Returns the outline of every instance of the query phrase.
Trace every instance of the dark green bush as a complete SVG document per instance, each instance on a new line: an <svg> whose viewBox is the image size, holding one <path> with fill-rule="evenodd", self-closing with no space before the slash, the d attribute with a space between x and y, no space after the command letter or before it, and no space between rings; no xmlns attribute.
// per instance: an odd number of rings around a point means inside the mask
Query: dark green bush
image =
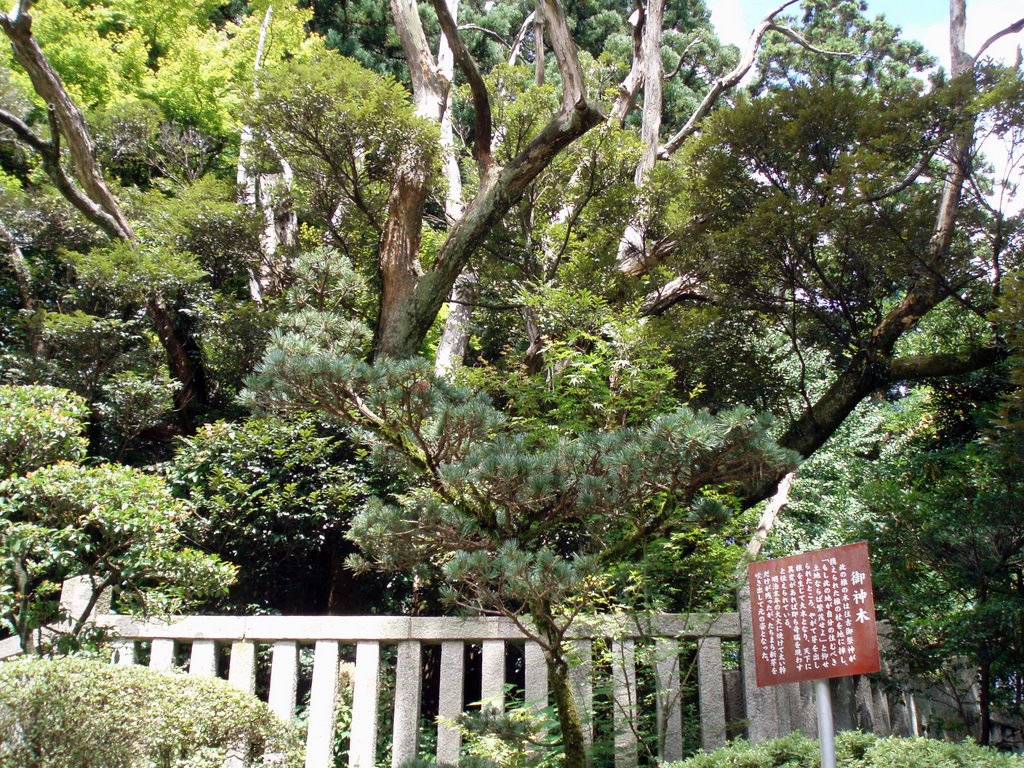
<svg viewBox="0 0 1024 768"><path fill-rule="evenodd" d="M295 728L278 720L263 703L217 679L191 677L133 666L117 666L82 658L32 659L0 663L0 768L222 768L228 754L240 750L251 765L260 764L264 753L281 754L280 766L302 766L302 751Z"/></svg>
<svg viewBox="0 0 1024 768"><path fill-rule="evenodd" d="M968 742L953 743L917 738L881 738L855 731L839 733L836 738L836 768L1024 768L1024 756L1006 754ZM785 737L754 746L739 740L722 749L707 753L701 752L686 760L671 764L667 768L820 768L819 742L794 733Z"/></svg>

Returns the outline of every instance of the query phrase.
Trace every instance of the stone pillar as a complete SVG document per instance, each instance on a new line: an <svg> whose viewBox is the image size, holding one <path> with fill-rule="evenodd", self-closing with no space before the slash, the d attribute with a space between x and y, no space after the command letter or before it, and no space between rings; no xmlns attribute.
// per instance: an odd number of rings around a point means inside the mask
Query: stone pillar
<svg viewBox="0 0 1024 768"><path fill-rule="evenodd" d="M749 586L745 584L738 590L737 596L741 628L742 664L744 683L746 716L748 721L748 738L751 743L756 744L775 738L780 735L775 691L770 687L758 688L756 684L755 657Z"/></svg>
<svg viewBox="0 0 1024 768"><path fill-rule="evenodd" d="M573 642L574 655L570 662L571 666L569 671L570 681L578 706L583 729L584 739L588 750L593 746L593 693L592 670L592 642L588 640L578 640Z"/></svg>
<svg viewBox="0 0 1024 768"><path fill-rule="evenodd" d="M721 639L717 637L707 636L699 639L697 662L700 718L701 724L701 747L708 751L724 746L726 726L724 686L722 671Z"/></svg>
<svg viewBox="0 0 1024 768"><path fill-rule="evenodd" d="M672 762L681 760L683 756L683 740L681 716L681 697L678 641L672 638L657 638L655 649L655 674L657 694L657 710L656 714L659 731L658 745L659 749L658 755L660 762Z"/></svg>
<svg viewBox="0 0 1024 768"><path fill-rule="evenodd" d="M306 744L306 757L305 768L329 768L332 764L333 742L335 723L335 707L338 685L339 643L333 640L318 640L315 647Z"/></svg>
<svg viewBox="0 0 1024 768"><path fill-rule="evenodd" d="M255 643L247 641L236 641L232 643L229 664L229 683L232 687L253 695L255 691L255 654L256 648Z"/></svg>
<svg viewBox="0 0 1024 768"><path fill-rule="evenodd" d="M216 641L205 639L196 639L193 643L190 657L189 674L193 676L212 677L216 676L217 661L216 656Z"/></svg>
<svg viewBox="0 0 1024 768"><path fill-rule="evenodd" d="M613 709L615 764L616 768L635 768L638 762L636 729L637 721L637 698L634 642L630 639L616 640L613 645L612 675L613 685Z"/></svg>
<svg viewBox="0 0 1024 768"><path fill-rule="evenodd" d="M282 720L289 721L293 718L296 703L298 672L298 644L294 641L279 641L274 643L272 648L270 689L268 704L271 710Z"/></svg>
<svg viewBox="0 0 1024 768"><path fill-rule="evenodd" d="M150 661L149 665L151 669L157 670L168 671L174 667L175 652L176 647L174 639L167 639L159 638L152 641L151 648Z"/></svg>
<svg viewBox="0 0 1024 768"><path fill-rule="evenodd" d="M543 650L539 644L531 641L526 641L524 649L525 677L525 687L524 694L526 704L538 713L548 707L549 693L548 668ZM547 736L547 729L538 730L538 736L542 739Z"/></svg>
<svg viewBox="0 0 1024 768"><path fill-rule="evenodd" d="M112 655L112 659L117 665L128 666L135 664L135 640L127 639L129 640L116 640L112 642L113 651Z"/></svg>
<svg viewBox="0 0 1024 768"><path fill-rule="evenodd" d="M356 671L353 695L351 737L349 753L349 768L374 768L375 762L378 719L380 649L377 641L360 641L356 648Z"/></svg>
<svg viewBox="0 0 1024 768"><path fill-rule="evenodd" d="M461 732L450 723L463 713L464 661L464 644L460 641L446 641L441 644L441 658L438 715L439 722L438 726L436 760L438 765L458 765L461 746Z"/></svg>
<svg viewBox="0 0 1024 768"><path fill-rule="evenodd" d="M488 707L504 712L505 660L505 643L501 640L483 640L482 645L481 672L481 702L483 707Z"/></svg>
<svg viewBox="0 0 1024 768"><path fill-rule="evenodd" d="M422 649L420 641L408 640L399 642L396 675L394 716L393 721L392 764L394 768L417 758L419 721L422 687Z"/></svg>

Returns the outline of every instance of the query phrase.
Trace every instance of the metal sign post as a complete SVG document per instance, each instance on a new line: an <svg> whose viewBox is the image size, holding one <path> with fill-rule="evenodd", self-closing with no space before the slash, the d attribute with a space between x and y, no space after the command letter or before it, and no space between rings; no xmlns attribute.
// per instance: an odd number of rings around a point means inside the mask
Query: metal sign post
<svg viewBox="0 0 1024 768"><path fill-rule="evenodd" d="M829 682L826 677L814 680L818 722L818 730L821 758L821 768L835 768L836 764L835 753L834 730Z"/></svg>
<svg viewBox="0 0 1024 768"><path fill-rule="evenodd" d="M880 666L867 543L862 542L837 548L814 551L753 564L748 567L757 683L758 687L809 680L815 683L822 768L835 768L834 729L828 678L877 672Z"/></svg>

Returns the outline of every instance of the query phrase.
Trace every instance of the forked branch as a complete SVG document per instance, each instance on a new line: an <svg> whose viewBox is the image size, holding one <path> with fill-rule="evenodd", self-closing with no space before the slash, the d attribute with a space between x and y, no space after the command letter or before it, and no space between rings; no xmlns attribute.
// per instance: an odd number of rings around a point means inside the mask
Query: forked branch
<svg viewBox="0 0 1024 768"><path fill-rule="evenodd" d="M474 59L458 33L458 28L448 8L445 0L431 0L442 30L450 46L455 60L469 83L473 100L475 115L475 134L473 154L482 176L486 175L494 165L492 149L493 121L488 91L482 75Z"/></svg>
<svg viewBox="0 0 1024 768"><path fill-rule="evenodd" d="M753 66L760 43L765 34L774 26L774 17L798 0L789 0L766 15L753 33L746 51L735 68L715 81L705 97L681 129L666 142L659 150L659 156L664 159L670 157L697 128L700 123L724 92L738 84Z"/></svg>

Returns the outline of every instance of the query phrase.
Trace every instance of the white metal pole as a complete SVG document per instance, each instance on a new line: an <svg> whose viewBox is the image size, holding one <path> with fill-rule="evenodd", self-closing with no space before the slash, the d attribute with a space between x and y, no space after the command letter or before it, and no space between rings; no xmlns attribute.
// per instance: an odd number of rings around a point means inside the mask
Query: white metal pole
<svg viewBox="0 0 1024 768"><path fill-rule="evenodd" d="M834 730L829 683L828 679L815 679L815 687L818 721L818 734L819 738L822 768L836 768L834 737Z"/></svg>

